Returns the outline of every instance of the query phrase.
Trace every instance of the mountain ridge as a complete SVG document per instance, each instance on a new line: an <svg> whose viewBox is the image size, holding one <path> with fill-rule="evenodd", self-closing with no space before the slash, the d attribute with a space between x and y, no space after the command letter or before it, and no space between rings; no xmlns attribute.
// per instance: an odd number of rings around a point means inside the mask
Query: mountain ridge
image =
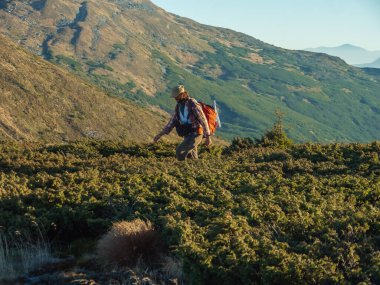
<svg viewBox="0 0 380 285"><path fill-rule="evenodd" d="M380 118L376 108L380 103L376 92L380 87L379 78L371 72L350 66L338 58L304 51L293 51L276 47L244 34L227 29L203 25L191 20L167 12L148 1L86 1L86 6L82 5L83 1L47 1L37 10L30 5L38 1L25 2L16 0L0 11L0 33L10 36L16 42L37 54L49 58L51 62L65 67L78 76L95 84L109 94L129 99L138 105L158 107L169 113L173 110L174 102L169 95L171 87L182 82L193 97L206 102L218 101L224 126L217 132L229 140L235 136L260 137L262 133L273 125L275 110L280 109L285 115L285 125L290 137L297 141L367 141L379 139L379 127L376 123Z"/></svg>
<svg viewBox="0 0 380 285"><path fill-rule="evenodd" d="M369 63L355 65L358 67L363 67L376 68L380 69L380 57L374 61Z"/></svg>

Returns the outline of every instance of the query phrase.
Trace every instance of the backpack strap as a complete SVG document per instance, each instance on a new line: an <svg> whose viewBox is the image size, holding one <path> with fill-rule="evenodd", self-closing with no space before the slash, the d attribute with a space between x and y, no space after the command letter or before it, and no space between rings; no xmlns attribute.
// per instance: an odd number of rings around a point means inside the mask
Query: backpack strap
<svg viewBox="0 0 380 285"><path fill-rule="evenodd" d="M191 98L189 99L190 103L189 105L191 105L191 110L188 111L194 112L194 110L198 104L198 101L193 98Z"/></svg>
<svg viewBox="0 0 380 285"><path fill-rule="evenodd" d="M178 121L179 119L179 109L178 102L175 107L175 114Z"/></svg>

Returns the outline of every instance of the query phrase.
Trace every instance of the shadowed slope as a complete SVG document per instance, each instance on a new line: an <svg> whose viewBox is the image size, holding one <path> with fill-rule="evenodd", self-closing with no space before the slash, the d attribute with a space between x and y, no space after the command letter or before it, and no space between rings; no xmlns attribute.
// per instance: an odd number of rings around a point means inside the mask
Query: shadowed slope
<svg viewBox="0 0 380 285"><path fill-rule="evenodd" d="M166 120L162 116L151 111L134 105L122 99L110 97L96 88L72 75L66 71L23 50L5 37L0 35L0 138L10 138L22 140L35 140L54 141L82 139L88 137L103 139L124 139L138 141L145 141L150 139L158 130Z"/></svg>

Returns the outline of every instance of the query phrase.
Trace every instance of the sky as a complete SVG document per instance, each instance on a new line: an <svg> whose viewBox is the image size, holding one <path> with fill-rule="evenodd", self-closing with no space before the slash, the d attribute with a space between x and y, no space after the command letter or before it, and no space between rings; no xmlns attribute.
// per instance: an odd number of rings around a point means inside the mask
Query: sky
<svg viewBox="0 0 380 285"><path fill-rule="evenodd" d="M269 44L289 49L301 49L321 47L333 47L345 44L350 44L364 48L371 51L380 50L380 0L150 0L156 5L171 13L192 19L200 23L214 26L227 28L250 35Z"/></svg>

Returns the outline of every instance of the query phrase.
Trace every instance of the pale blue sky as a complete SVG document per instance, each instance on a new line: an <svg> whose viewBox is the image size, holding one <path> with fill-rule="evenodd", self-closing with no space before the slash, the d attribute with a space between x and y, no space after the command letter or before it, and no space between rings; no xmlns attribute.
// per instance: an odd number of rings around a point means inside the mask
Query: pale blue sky
<svg viewBox="0 0 380 285"><path fill-rule="evenodd" d="M280 47L292 49L300 49L324 46L331 47L349 43L370 50L380 50L380 0L150 0L155 4L169 12L192 19L203 24L228 28L245 33L263 41Z"/></svg>

